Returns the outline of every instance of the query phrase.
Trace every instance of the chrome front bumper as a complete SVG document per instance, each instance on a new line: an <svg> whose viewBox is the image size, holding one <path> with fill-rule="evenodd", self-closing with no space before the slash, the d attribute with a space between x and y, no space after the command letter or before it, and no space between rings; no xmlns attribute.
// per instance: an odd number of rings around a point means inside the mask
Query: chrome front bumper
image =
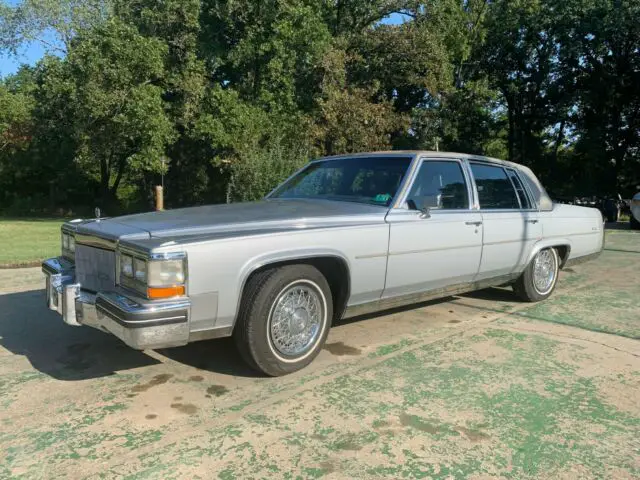
<svg viewBox="0 0 640 480"><path fill-rule="evenodd" d="M164 302L151 301L124 295L117 292L100 292L96 294L83 290L81 285L75 282L74 265L61 257L46 260L41 266L46 278L46 295L48 308L60 314L67 325L78 326L90 326L115 335L130 347L140 349L162 348L185 345L189 339L189 321L190 301L183 298Z"/></svg>

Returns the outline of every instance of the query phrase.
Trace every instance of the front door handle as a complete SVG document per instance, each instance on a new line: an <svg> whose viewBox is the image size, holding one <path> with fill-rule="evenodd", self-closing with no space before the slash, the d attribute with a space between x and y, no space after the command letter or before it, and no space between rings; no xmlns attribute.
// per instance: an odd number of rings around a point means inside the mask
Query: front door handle
<svg viewBox="0 0 640 480"><path fill-rule="evenodd" d="M468 221L464 223L467 225L478 226L482 225L483 222L481 221Z"/></svg>
<svg viewBox="0 0 640 480"><path fill-rule="evenodd" d="M538 222L538 220L534 219L529 219L525 221L528 223L535 224L539 223Z"/></svg>

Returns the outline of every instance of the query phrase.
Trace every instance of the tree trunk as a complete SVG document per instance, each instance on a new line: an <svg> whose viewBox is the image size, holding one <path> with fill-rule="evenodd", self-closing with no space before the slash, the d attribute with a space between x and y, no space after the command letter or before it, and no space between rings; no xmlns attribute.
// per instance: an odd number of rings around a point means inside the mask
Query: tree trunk
<svg viewBox="0 0 640 480"><path fill-rule="evenodd" d="M100 179L100 186L101 198L100 200L102 209L103 207L104 209L109 202L110 193L109 186L109 180L110 174L107 159L105 158L101 158L100 163L100 170L101 174Z"/></svg>
<svg viewBox="0 0 640 480"><path fill-rule="evenodd" d="M508 95L504 95L507 101L508 127L508 161L514 161L514 131L515 127L514 116L514 110L513 99Z"/></svg>
<svg viewBox="0 0 640 480"><path fill-rule="evenodd" d="M566 123L566 119L564 117L560 124L559 129L554 148L551 167L550 170L551 178L558 178L557 174L558 166L558 155L559 149L563 141L564 137L564 131Z"/></svg>

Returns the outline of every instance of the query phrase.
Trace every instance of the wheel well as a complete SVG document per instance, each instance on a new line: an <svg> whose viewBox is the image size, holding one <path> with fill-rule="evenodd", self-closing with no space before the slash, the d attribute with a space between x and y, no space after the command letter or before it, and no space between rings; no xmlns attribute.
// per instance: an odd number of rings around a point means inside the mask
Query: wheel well
<svg viewBox="0 0 640 480"><path fill-rule="evenodd" d="M556 246L552 247L556 249L560 258L560 268L563 268L567 261L569 256L570 248L568 245L558 245Z"/></svg>
<svg viewBox="0 0 640 480"><path fill-rule="evenodd" d="M301 264L306 264L311 265L318 269L326 279L331 291L333 303L334 320L340 319L345 310L350 293L350 280L349 269L345 260L339 257L331 256L318 256L320 257L301 258L271 263L260 267L252 272L247 279L243 288L243 292L250 278L263 271L288 265Z"/></svg>

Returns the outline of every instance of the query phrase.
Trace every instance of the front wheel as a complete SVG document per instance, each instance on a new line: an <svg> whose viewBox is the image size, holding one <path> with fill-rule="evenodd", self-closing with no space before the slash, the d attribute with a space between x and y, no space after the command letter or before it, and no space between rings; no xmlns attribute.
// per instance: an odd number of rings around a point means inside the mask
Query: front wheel
<svg viewBox="0 0 640 480"><path fill-rule="evenodd" d="M633 213L631 213L630 220L630 229L635 230L640 230L640 221L639 221L634 217Z"/></svg>
<svg viewBox="0 0 640 480"><path fill-rule="evenodd" d="M234 329L234 336L238 349L247 363L255 369L269 376L279 376L294 372L308 365L319 353L327 337L333 315L331 291L325 278L314 266L301 264L281 267L259 272L250 278L244 291L238 322Z"/></svg>
<svg viewBox="0 0 640 480"><path fill-rule="evenodd" d="M552 248L549 248L539 251L516 282L513 287L516 294L525 301L531 302L535 302L543 300L549 297L555 288L557 282L559 269L559 258L556 249Z"/></svg>

